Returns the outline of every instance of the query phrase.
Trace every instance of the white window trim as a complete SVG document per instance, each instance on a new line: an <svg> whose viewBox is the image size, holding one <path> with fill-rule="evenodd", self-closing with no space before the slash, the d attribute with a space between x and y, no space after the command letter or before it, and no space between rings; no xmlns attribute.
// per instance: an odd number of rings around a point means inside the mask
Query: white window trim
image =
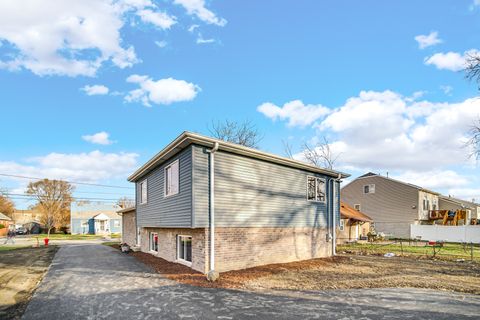
<svg viewBox="0 0 480 320"><path fill-rule="evenodd" d="M340 219L339 231L344 231L345 229L345 221L344 219Z"/></svg>
<svg viewBox="0 0 480 320"><path fill-rule="evenodd" d="M180 241L181 237L187 237L191 238L192 244L192 260L193 262L193 237L190 235L179 235L181 234L177 235L177 240L176 258L176 262L190 267L192 266L192 262L186 260L179 258L180 256L179 252L180 248Z"/></svg>
<svg viewBox="0 0 480 320"><path fill-rule="evenodd" d="M158 233L156 232L149 232L149 250L152 254L153 253L157 254L158 252L158 242L157 245L157 251L153 250L152 247L153 242L152 241L152 237L153 235L157 235L157 240L158 238Z"/></svg>
<svg viewBox="0 0 480 320"><path fill-rule="evenodd" d="M375 184L365 184L367 185L363 185L363 193L366 194L374 194L375 192ZM368 186L369 192L365 192L365 187ZM374 189L373 193L372 190L371 186L373 186L373 191Z"/></svg>
<svg viewBox="0 0 480 320"><path fill-rule="evenodd" d="M169 168L176 163L178 163L179 163L179 160L178 158L177 160L173 161L166 166L165 165L164 172L164 196L165 198L173 196L179 194L180 188L180 168L179 164L178 165L178 188L176 193L172 193L167 195L167 169Z"/></svg>
<svg viewBox="0 0 480 320"><path fill-rule="evenodd" d="M326 180L327 179L313 176L307 176L306 182L307 190L306 198L308 202L326 203L327 201L327 189ZM324 181L325 191L324 200L317 200L317 178L318 180L322 180ZM308 193L309 183L308 185L309 178L314 178L315 180L315 199L312 200L308 199Z"/></svg>
<svg viewBox="0 0 480 320"><path fill-rule="evenodd" d="M140 204L146 204L148 200L148 188L147 179L142 180L139 185L140 187ZM142 185L144 185L146 190L145 194L146 196L144 200L143 195Z"/></svg>

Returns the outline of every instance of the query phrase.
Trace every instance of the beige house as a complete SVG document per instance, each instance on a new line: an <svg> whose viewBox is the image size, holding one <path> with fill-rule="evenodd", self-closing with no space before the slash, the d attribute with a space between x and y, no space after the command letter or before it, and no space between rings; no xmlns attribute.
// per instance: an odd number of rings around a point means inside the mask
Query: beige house
<svg viewBox="0 0 480 320"><path fill-rule="evenodd" d="M340 204L340 218L341 218L339 227L337 230L337 244L340 244L350 242L354 242L360 240L367 240L367 235L371 230L373 219L358 210L355 209L342 201Z"/></svg>
<svg viewBox="0 0 480 320"><path fill-rule="evenodd" d="M34 222L39 223L40 223L41 218L42 214L40 211L34 210L19 210L15 209L13 213L12 218L16 225L22 225Z"/></svg>
<svg viewBox="0 0 480 320"><path fill-rule="evenodd" d="M376 232L384 232L387 236L408 238L410 235L410 224L425 224L429 223L429 214L430 210L438 210L439 206L439 193L408 183L370 172L353 180L341 190L342 201L354 208L366 214L374 220Z"/></svg>
<svg viewBox="0 0 480 320"><path fill-rule="evenodd" d="M116 212L122 216L122 243L126 243L131 247L135 247L137 243L137 235L136 214L135 207L131 207L129 208L125 208Z"/></svg>

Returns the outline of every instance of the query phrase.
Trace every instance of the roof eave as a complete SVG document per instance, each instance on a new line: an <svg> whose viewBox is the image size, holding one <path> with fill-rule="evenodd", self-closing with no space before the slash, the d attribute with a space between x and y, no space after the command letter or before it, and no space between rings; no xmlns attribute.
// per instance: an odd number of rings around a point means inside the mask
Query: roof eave
<svg viewBox="0 0 480 320"><path fill-rule="evenodd" d="M220 144L219 149L225 151L271 162L285 165L290 167L294 167L308 171L319 173L335 177L346 178L350 176L349 174L333 170L324 169L307 164L300 161L286 158L267 153L254 149L223 141L216 139L203 136L185 131L151 159L127 178L129 182L135 182L151 169L160 163L162 159L166 159L175 154L186 146L192 144L197 144L212 147L217 142Z"/></svg>

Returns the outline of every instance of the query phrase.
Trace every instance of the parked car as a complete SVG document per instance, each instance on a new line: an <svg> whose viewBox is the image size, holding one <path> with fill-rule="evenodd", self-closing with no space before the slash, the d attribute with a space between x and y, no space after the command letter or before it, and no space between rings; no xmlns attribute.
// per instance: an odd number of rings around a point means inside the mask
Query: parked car
<svg viewBox="0 0 480 320"><path fill-rule="evenodd" d="M16 227L16 230L15 231L17 235L22 235L27 234L27 229L25 227L21 226L20 227Z"/></svg>

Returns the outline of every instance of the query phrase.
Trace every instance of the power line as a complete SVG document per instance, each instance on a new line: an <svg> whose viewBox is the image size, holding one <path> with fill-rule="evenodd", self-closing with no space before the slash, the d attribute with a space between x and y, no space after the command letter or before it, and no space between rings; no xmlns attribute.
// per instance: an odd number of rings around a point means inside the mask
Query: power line
<svg viewBox="0 0 480 320"><path fill-rule="evenodd" d="M82 182L70 181L62 179L57 179L59 180L67 182L71 184L85 185L92 186L111 188L134 189L133 187L118 186L112 185L98 184ZM0 176L10 177L26 179L33 180L41 180L45 178L40 178L24 176L0 173Z"/></svg>
<svg viewBox="0 0 480 320"><path fill-rule="evenodd" d="M2 193L5 195L15 197L22 197L25 199L36 199L38 198L34 195L25 194L11 193ZM94 201L99 200L118 201L118 199L102 198L98 198L80 197L72 197L76 200Z"/></svg>

